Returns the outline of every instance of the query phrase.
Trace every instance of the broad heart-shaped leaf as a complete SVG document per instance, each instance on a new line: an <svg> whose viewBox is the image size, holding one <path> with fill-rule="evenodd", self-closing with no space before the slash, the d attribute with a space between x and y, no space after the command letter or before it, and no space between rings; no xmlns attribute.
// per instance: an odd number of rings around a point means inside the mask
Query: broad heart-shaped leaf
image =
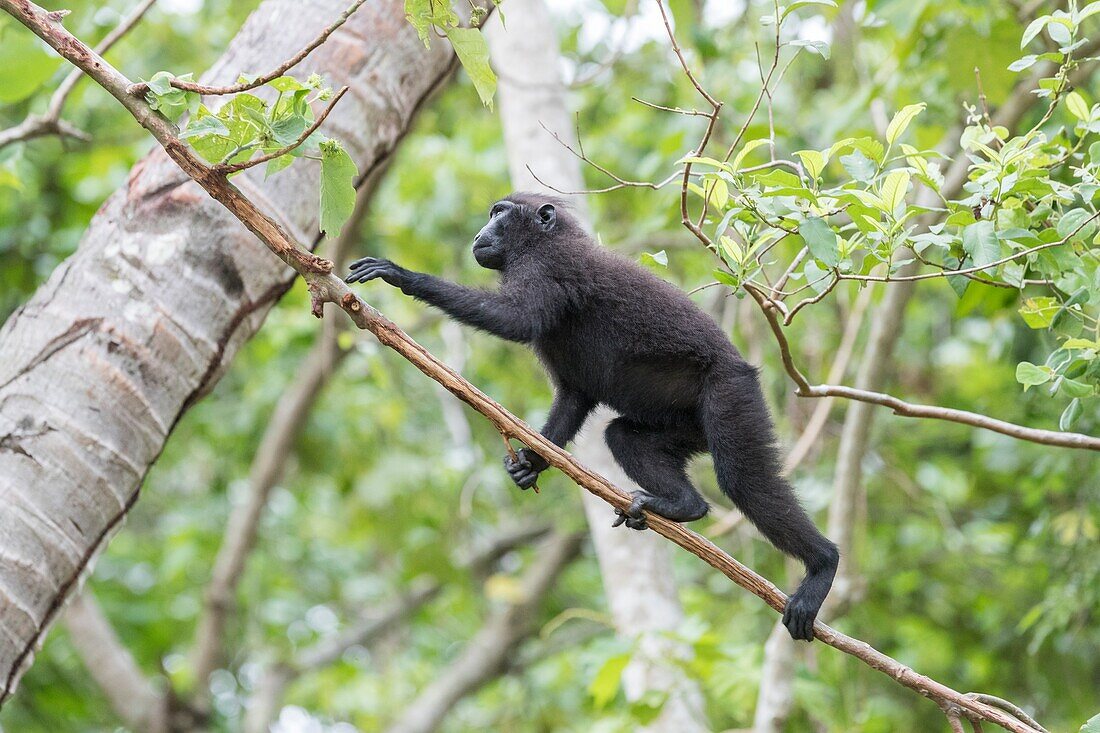
<svg viewBox="0 0 1100 733"><path fill-rule="evenodd" d="M916 116L926 108L926 103L919 103L906 106L896 113L887 128L886 135L887 142L891 144L897 140Z"/></svg>
<svg viewBox="0 0 1100 733"><path fill-rule="evenodd" d="M1026 299L1022 307L1018 311L1025 322L1031 329L1042 329L1050 327L1054 317L1061 307L1060 302L1053 297L1043 296Z"/></svg>
<svg viewBox="0 0 1100 733"><path fill-rule="evenodd" d="M985 220L965 227L962 233L962 244L964 251L970 255L975 267L985 267L1000 258L1000 243L997 237L992 221Z"/></svg>
<svg viewBox="0 0 1100 733"><path fill-rule="evenodd" d="M1029 362L1024 361L1019 363L1016 370L1016 378L1019 383L1026 387L1041 385L1047 383L1053 376L1053 372L1049 367L1043 366L1038 366Z"/></svg>
<svg viewBox="0 0 1100 733"><path fill-rule="evenodd" d="M496 77L490 65L488 46L482 33L476 29L452 27L445 30L461 63L474 85L483 104L491 109L496 86Z"/></svg>
<svg viewBox="0 0 1100 733"><path fill-rule="evenodd" d="M1096 215L1084 208L1077 208L1065 212L1059 220L1056 226L1057 233L1063 239L1088 239L1095 228L1095 223L1085 224Z"/></svg>
<svg viewBox="0 0 1100 733"><path fill-rule="evenodd" d="M320 229L330 238L338 236L344 224L351 215L354 208L356 196L354 182L359 170L354 162L337 141L327 140L320 144L321 157L320 208Z"/></svg>
<svg viewBox="0 0 1100 733"><path fill-rule="evenodd" d="M814 150L802 150L795 153L800 159L804 167L812 179L818 178L825 166L826 162L825 156L821 152Z"/></svg>
<svg viewBox="0 0 1100 733"><path fill-rule="evenodd" d="M305 117L300 115L291 115L274 121L270 127L273 138L280 146L288 146L295 142L304 132L309 125Z"/></svg>
<svg viewBox="0 0 1100 733"><path fill-rule="evenodd" d="M813 257L829 267L836 267L839 263L839 252L837 238L835 233L822 218L812 217L802 222L799 227L799 233L804 239L809 250Z"/></svg>
<svg viewBox="0 0 1100 733"><path fill-rule="evenodd" d="M180 139L188 139L194 137L209 135L229 136L229 131L223 121L216 116L208 114L202 117L190 121L186 128L179 135Z"/></svg>

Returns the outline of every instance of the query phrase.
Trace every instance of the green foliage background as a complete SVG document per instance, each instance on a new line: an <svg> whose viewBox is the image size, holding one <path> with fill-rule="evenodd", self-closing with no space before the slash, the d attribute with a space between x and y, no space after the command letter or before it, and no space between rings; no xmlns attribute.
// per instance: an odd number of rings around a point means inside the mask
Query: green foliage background
<svg viewBox="0 0 1100 733"><path fill-rule="evenodd" d="M259 662L293 652L426 575L447 581L447 591L383 644L296 683L287 700L322 720L373 732L392 720L472 635L529 554L509 558L484 588L456 566L459 550L533 516L578 529L583 523L577 489L558 474L545 475L540 496L513 490L499 466L500 438L471 411L472 451L456 449L440 415L441 392L407 363L363 337L319 402L270 505L239 591L241 609L230 628L231 666L214 680L218 730L235 730ZM943 422L905 420L881 411L876 417L857 544L864 593L839 627L956 689L990 691L1031 708L1054 731L1073 731L1100 708L1100 462L1093 453L1047 448ZM190 639L229 508L240 497L258 438L318 330L300 286L284 299L217 388L180 423L126 524L100 560L90 584L142 667L187 690ZM831 60L804 53L775 97L774 130L783 150L823 148L839 137L874 135L869 103L879 97L891 111L922 101L928 107L909 131L917 147L931 147L962 117L962 101L976 102L973 67L978 65L990 105L1000 103L1017 77L1005 68L1020 55L1018 7L1002 0L880 0L866 3L877 19L833 44ZM392 257L404 265L474 283L492 282L469 257L468 244L492 201L509 189L500 125L465 76L424 113L402 147L364 223L356 253ZM45 138L0 152L0 298L0 316L7 318L75 247L89 218L152 143L107 94L83 81L64 117L95 135L92 145ZM1055 430L1063 406L1015 381L1018 361L1042 363L1057 341L1020 320L1015 292L972 285L961 299L938 279L917 286L888 386L892 393ZM570 94L589 156L630 179L661 178L699 135L699 119L663 114L630 101L630 97L691 108L697 101L657 33L626 48L585 31L585 25L632 5L589 0L558 12L570 72L595 79ZM631 731L647 709L625 704L615 674L630 647L604 634L489 686L457 707L444 730ZM690 622L680 632L698 654L688 671L701 682L714 729L749 727L771 611L689 555L676 553L676 568ZM936 707L848 657L818 645L796 675L797 711L787 730L890 732L940 730L944 720ZM0 718L4 731L110 731L119 726L59 626ZM713 258L680 227L676 193L623 190L590 199L603 243L630 256L667 251L668 265L654 270L688 290L712 280ZM691 2L673 2L680 34L710 92L727 103L716 146L728 144L758 91L754 46L769 34L756 22L772 5L754 1L744 17L710 24ZM194 14L157 9L109 57L133 78L158 70L199 71L211 63L255 3L206 0ZM464 375L529 422L541 423L551 393L533 357L520 348L468 332ZM783 438L789 445L814 406L795 397L758 312L710 288L692 297L727 318L735 344L759 361ZM791 340L807 371L822 375L832 359L855 286L849 283L796 321ZM0 63L0 127L41 107L63 70L47 56L22 53L20 67ZM570 608L606 613L597 566L589 549L561 580L542 612L544 624ZM793 477L808 507L820 513L829 500L841 405L815 451ZM391 289L372 284L363 294L438 355L447 352L438 320ZM774 580L792 582L779 555L747 530L722 537L721 546ZM101 36L127 6L76 1L66 25L87 39ZM705 463L695 472L712 503L723 505ZM22 32L1 21L0 60ZM1085 413L1075 429L1096 433L1099 416ZM44 84L24 92L12 86L15 74ZM585 170L592 187L609 184L597 171ZM767 118L761 117L749 136L766 136ZM1095 79L1081 91L1096 99Z"/></svg>

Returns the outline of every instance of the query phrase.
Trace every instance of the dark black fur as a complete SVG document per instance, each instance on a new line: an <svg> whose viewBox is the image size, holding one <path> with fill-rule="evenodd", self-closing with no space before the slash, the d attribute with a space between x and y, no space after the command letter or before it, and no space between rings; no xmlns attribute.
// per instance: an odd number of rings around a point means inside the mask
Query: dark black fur
<svg viewBox="0 0 1100 733"><path fill-rule="evenodd" d="M595 405L605 404L621 414L606 430L606 440L619 465L643 489L617 521L639 530L646 527L643 509L682 523L703 517L709 508L687 478L685 467L690 456L710 451L721 488L776 548L803 561L807 575L787 604L783 619L793 638L812 640L814 620L831 586L839 558L836 546L820 534L802 509L789 483L781 475L773 428L754 368L746 363L710 317L703 313L683 292L640 267L596 245L559 201L544 196L516 193L493 205L489 222L474 239L473 253L480 265L500 272L500 289L491 291L469 288L426 274L409 271L385 259L365 258L353 263L348 283L378 278L470 325L507 339L530 344L550 373L557 390L543 434L562 447L574 437ZM522 488L530 487L548 463L529 448L521 450L519 460L504 459L509 473Z"/></svg>

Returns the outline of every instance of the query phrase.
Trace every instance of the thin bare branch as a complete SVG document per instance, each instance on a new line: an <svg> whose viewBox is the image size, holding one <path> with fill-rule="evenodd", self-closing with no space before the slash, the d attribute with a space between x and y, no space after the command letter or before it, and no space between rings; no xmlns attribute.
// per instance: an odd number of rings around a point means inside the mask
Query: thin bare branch
<svg viewBox="0 0 1100 733"><path fill-rule="evenodd" d="M208 86L175 78L171 79L170 83L175 88L203 95L230 95L255 89L283 75L306 58L314 50L325 42L333 32L343 25L354 12L363 4L366 0L355 0L338 18L296 54L272 70L248 81L226 86ZM144 82L129 85L127 92L138 97L143 97L148 90L148 84Z"/></svg>
<svg viewBox="0 0 1100 733"><path fill-rule="evenodd" d="M1100 212L1096 212L1083 221L1073 230L1059 240L1038 245L1020 251L983 265L955 270L939 270L935 272L917 274L905 276L879 276L838 273L837 278L845 280L854 280L866 282L879 282L888 283L911 282L960 275L967 275L988 270L1009 262L1027 257L1040 251L1064 245L1072 239L1085 227L1100 217Z"/></svg>
<svg viewBox="0 0 1100 733"><path fill-rule="evenodd" d="M87 142L92 136L60 118L65 103L77 84L86 75L79 69L73 69L63 80L51 97L45 115L30 115L21 123L5 130L0 130L0 149L14 143L54 134L72 138ZM156 0L141 0L95 47L96 53L103 55L136 25Z"/></svg>
<svg viewBox="0 0 1100 733"><path fill-rule="evenodd" d="M1100 438L1078 433L1053 431L1022 426L975 413L951 408L910 403L888 394L839 385L812 385L794 363L789 343L778 319L776 306L757 286L746 283L745 287L761 307L778 344L782 361L789 376L796 384L798 395L805 397L841 397L891 408L895 414L910 417L931 418L949 421L994 431L1014 438L1047 445L1100 451Z"/></svg>

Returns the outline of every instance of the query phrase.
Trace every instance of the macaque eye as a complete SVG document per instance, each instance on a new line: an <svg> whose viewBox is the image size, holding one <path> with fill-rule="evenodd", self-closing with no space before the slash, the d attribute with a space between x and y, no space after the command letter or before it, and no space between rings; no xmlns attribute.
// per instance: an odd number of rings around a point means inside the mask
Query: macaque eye
<svg viewBox="0 0 1100 733"><path fill-rule="evenodd" d="M490 212L490 219L492 219L504 211L504 206L494 206Z"/></svg>

